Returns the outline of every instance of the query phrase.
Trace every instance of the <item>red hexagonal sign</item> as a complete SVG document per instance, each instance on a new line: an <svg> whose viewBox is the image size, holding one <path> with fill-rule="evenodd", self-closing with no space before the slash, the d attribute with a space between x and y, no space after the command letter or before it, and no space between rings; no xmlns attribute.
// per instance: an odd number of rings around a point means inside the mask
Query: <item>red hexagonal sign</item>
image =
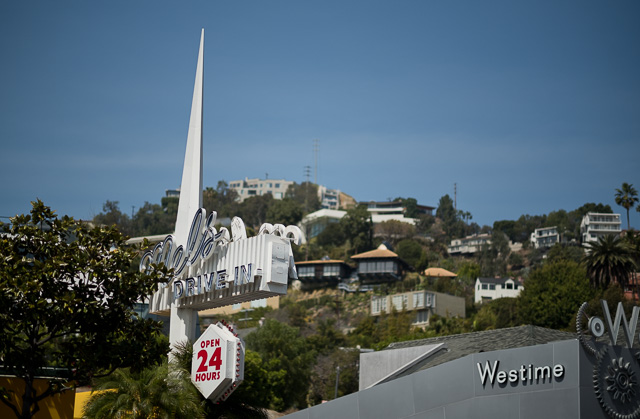
<svg viewBox="0 0 640 419"><path fill-rule="evenodd" d="M245 348L243 342L228 325L220 323L210 325L193 346L192 370L191 379L194 384L205 397L214 401L223 401L232 393L243 380L244 376L244 364Z"/></svg>

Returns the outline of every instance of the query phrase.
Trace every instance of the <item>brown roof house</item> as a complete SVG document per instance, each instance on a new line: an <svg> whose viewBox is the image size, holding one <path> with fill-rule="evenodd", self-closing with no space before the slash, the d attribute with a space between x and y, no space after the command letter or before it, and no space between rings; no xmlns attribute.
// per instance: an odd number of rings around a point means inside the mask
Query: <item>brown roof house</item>
<svg viewBox="0 0 640 419"><path fill-rule="evenodd" d="M410 266L395 253L382 244L378 249L358 254L351 257L357 264L357 275L361 284L377 284L394 282L402 280L404 272L410 269Z"/></svg>

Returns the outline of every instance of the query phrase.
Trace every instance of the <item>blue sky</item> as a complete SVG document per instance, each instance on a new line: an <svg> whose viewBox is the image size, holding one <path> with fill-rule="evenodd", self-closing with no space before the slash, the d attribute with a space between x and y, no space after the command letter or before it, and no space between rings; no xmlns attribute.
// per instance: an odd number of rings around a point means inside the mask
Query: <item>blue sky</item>
<svg viewBox="0 0 640 419"><path fill-rule="evenodd" d="M167 189L179 187L186 139L200 30L205 27L204 186L249 177L265 177L304 181L304 166L314 166L313 139L319 140L318 183L342 190L360 200L385 200L399 196L416 198L421 204L436 206L440 197L457 187L458 208L470 212L479 224L578 207L587 202L601 202L624 214L614 201L614 190L627 181L640 190L640 4L636 1L538 1L534 2L391 0L314 1L288 0L164 2L142 1L81 2L7 1L0 3L0 217L27 212L36 196L61 213L88 220L100 211L105 200L119 201L123 212L147 202L158 203ZM632 226L640 229L640 214L632 211Z"/></svg>

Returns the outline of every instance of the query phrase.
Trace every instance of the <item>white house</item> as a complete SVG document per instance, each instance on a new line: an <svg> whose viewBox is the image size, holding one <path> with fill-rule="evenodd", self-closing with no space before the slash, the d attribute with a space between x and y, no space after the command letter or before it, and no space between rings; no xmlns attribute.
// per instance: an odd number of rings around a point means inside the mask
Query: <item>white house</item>
<svg viewBox="0 0 640 419"><path fill-rule="evenodd" d="M491 234L475 234L461 239L454 239L448 247L448 252L451 256L458 255L471 255L481 251L483 247L491 244Z"/></svg>
<svg viewBox="0 0 640 419"><path fill-rule="evenodd" d="M520 282L510 278L482 278L478 277L476 281L475 288L475 297L474 302L479 303L505 297L517 297L524 288Z"/></svg>
<svg viewBox="0 0 640 419"><path fill-rule="evenodd" d="M602 213L587 213L582 220L580 228L582 239L582 243L585 244L588 242L596 242L601 238L609 234L619 235L621 232L621 227L620 214Z"/></svg>
<svg viewBox="0 0 640 419"><path fill-rule="evenodd" d="M560 235L558 231L557 226L552 227L538 228L531 235L531 241L536 249L543 248L547 248L551 247L557 243L560 243L561 239Z"/></svg>
<svg viewBox="0 0 640 419"><path fill-rule="evenodd" d="M229 188L235 191L238 195L238 201L241 202L253 196L260 196L270 194L276 199L283 199L289 186L295 182L282 179L262 179L254 178L252 179L246 178L243 180L238 180L230 181Z"/></svg>

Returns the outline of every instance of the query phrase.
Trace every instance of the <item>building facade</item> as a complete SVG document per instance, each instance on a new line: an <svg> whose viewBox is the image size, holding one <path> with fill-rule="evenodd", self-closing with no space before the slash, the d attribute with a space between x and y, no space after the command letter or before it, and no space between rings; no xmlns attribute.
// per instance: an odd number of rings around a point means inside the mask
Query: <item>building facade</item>
<svg viewBox="0 0 640 419"><path fill-rule="evenodd" d="M543 248L549 248L556 244L561 242L561 237L556 226L548 227L535 229L531 236L531 241L536 249Z"/></svg>
<svg viewBox="0 0 640 419"><path fill-rule="evenodd" d="M242 202L248 198L255 196L260 196L268 194L272 195L274 199L283 199L289 186L295 182L291 181L288 181L284 179L272 179L246 178L243 180L235 180L229 182L229 189L233 190L237 193L239 202Z"/></svg>
<svg viewBox="0 0 640 419"><path fill-rule="evenodd" d="M474 298L474 303L480 303L504 297L517 297L524 288L520 281L509 278L477 278L475 285Z"/></svg>
<svg viewBox="0 0 640 419"><path fill-rule="evenodd" d="M372 316L378 316L384 313L388 313L394 310L399 312L404 310L416 315L412 323L414 326L427 326L432 315L438 315L444 317L466 317L465 304L465 299L463 298L441 293L430 291L420 290L384 296L373 296L371 300L371 305L370 312Z"/></svg>
<svg viewBox="0 0 640 419"><path fill-rule="evenodd" d="M621 227L620 214L602 213L587 213L583 218L581 223L580 230L583 244L590 242L596 242L601 238L607 235L619 235L621 232Z"/></svg>
<svg viewBox="0 0 640 419"><path fill-rule="evenodd" d="M491 234L475 234L461 239L454 239L448 247L448 253L452 256L468 256L473 255L481 251L483 247L491 244Z"/></svg>

